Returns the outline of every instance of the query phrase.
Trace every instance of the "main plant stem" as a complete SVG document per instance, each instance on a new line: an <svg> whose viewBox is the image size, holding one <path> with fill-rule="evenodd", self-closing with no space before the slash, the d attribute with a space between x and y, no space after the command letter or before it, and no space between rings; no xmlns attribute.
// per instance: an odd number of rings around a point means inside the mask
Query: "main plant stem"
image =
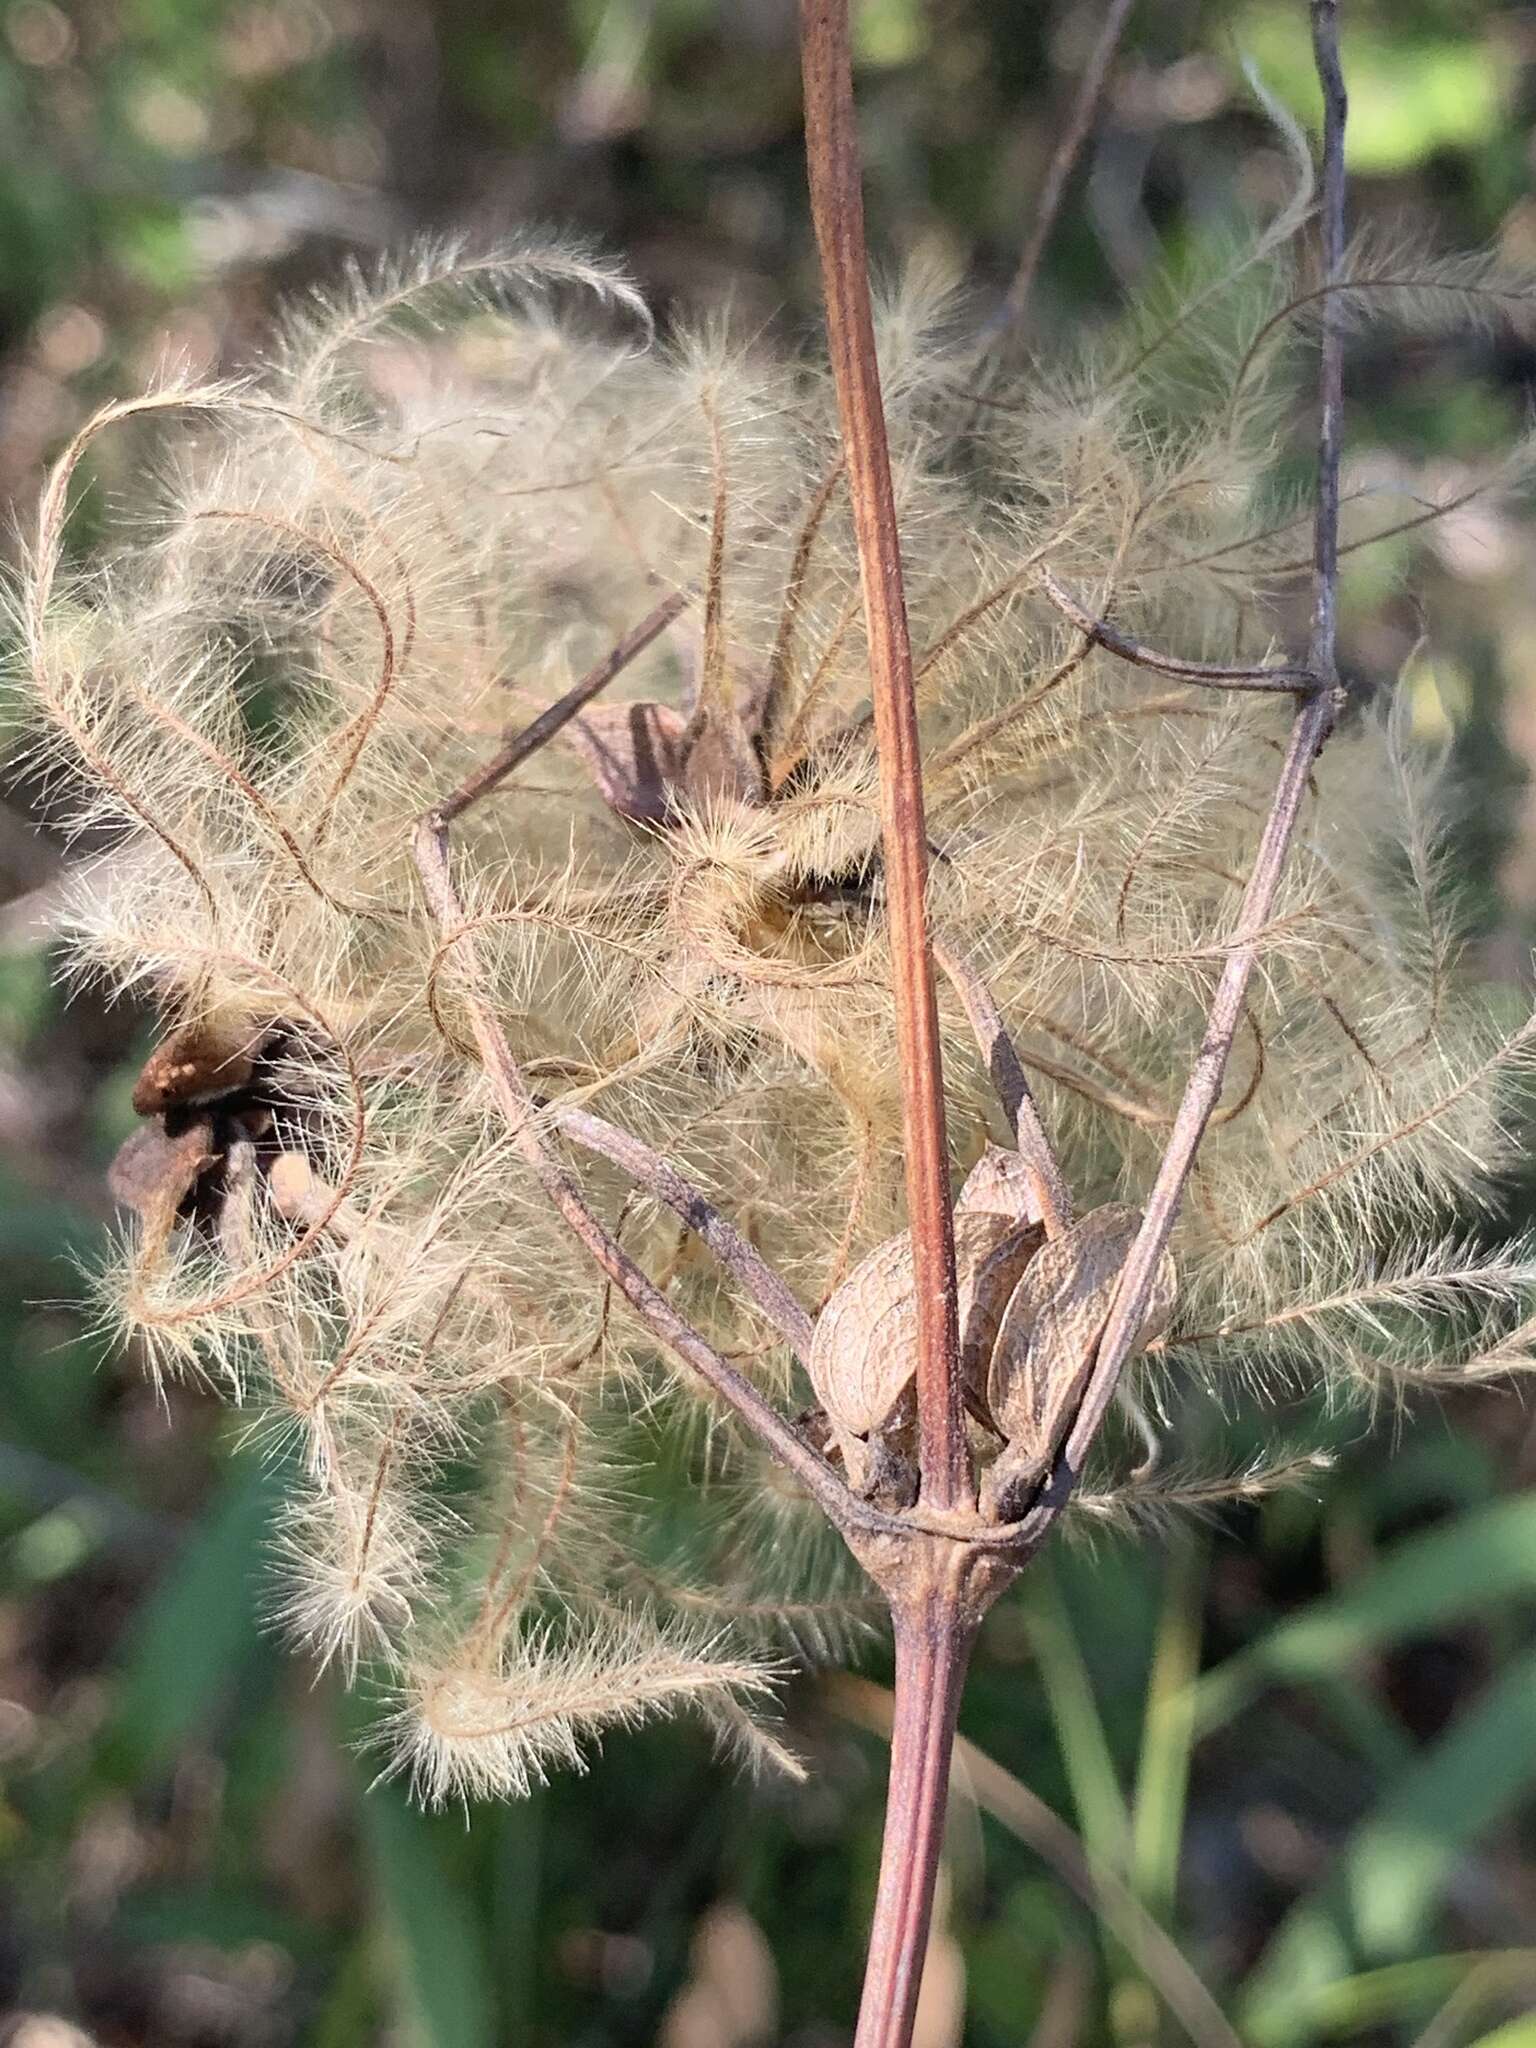
<svg viewBox="0 0 1536 2048"><path fill-rule="evenodd" d="M880 772L884 877L903 1101L907 1189L919 1330L916 1388L922 1502L942 1512L974 1506L974 1488L961 1399L953 1233L937 1007L926 917L927 843L913 669L903 588L901 553L870 300L846 0L802 0L801 16L808 184L821 265L827 328L863 589L872 703Z"/></svg>
<svg viewBox="0 0 1536 2048"><path fill-rule="evenodd" d="M860 561L881 795L883 866L903 1103L907 1188L919 1337L916 1392L920 1501L924 1509L961 1516L975 1513L975 1486L961 1397L955 1258L937 1005L926 909L927 841L914 676L903 585L900 542L870 298L846 0L801 0L807 170L849 493ZM968 1599L963 1544L934 1538L902 1546L891 1574L876 1573L892 1604L896 1655L893 1741L880 1874L855 2048L908 2048L922 1972L942 1838L957 1711L982 1605Z"/></svg>
<svg viewBox="0 0 1536 2048"><path fill-rule="evenodd" d="M889 1782L879 1878L854 2048L906 2048L910 2041L926 1953L946 1810L948 1784L958 1711L979 1617L965 1614L957 1586L944 1580L893 1609L895 1664Z"/></svg>

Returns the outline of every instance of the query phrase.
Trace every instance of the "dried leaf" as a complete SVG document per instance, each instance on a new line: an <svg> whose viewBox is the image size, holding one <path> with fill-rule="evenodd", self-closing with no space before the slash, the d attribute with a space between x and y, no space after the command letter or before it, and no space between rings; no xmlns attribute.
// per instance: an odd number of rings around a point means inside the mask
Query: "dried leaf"
<svg viewBox="0 0 1536 2048"><path fill-rule="evenodd" d="M173 1138L159 1125L137 1129L121 1145L108 1170L108 1185L114 1198L152 1224L167 1225L205 1172L218 1161L211 1122L203 1118Z"/></svg>

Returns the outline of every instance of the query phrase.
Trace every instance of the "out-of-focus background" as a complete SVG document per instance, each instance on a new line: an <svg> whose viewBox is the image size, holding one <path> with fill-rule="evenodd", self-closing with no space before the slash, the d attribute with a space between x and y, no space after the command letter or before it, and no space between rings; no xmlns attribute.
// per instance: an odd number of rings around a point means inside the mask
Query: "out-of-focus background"
<svg viewBox="0 0 1536 2048"><path fill-rule="evenodd" d="M162 1398L94 1332L80 1266L111 1221L103 1177L147 1036L141 1014L55 994L46 917L60 857L21 778L0 813L0 2033L10 2048L363 2048L632 2048L832 2048L848 2040L877 1847L883 1775L876 1647L863 1683L808 1677L788 1694L789 1731L813 1766L803 1788L745 1783L686 1727L611 1738L587 1778L564 1778L522 1806L425 1820L356 1756L358 1711L264 1628L261 1566L275 1488L216 1401L183 1387ZM1313 1488L1169 1538L1052 1553L990 1622L963 1727L994 1762L961 1771L920 2039L924 2048L1249 2043L1532 2048L1536 1987L1536 1444L1520 1398L1483 1390L1381 1421L1318 1418L1338 1460ZM732 300L740 317L805 332L816 303L802 189L793 0L4 0L0 7L0 502L23 535L43 466L95 402L138 389L167 357L215 372L250 361L275 301L420 234L552 222L620 249L665 316ZM1314 109L1304 0L1148 0L1135 11L1030 312L1044 346L1276 199L1281 157L1241 77L1240 53L1307 119ZM1035 193L1102 14L1102 0L863 0L857 10L873 243L891 263L936 249L975 280L978 319L997 303L1027 233ZM1450 740L1463 773L1454 858L1474 908L1481 971L1523 985L1536 906L1536 541L1518 490L1494 495L1349 574L1351 660L1410 689L1415 726ZM1448 249L1494 243L1513 264L1536 264L1536 9L1471 0L1346 0L1356 209ZM1352 347L1351 458L1443 499L1529 426L1536 349L1500 335Z"/></svg>

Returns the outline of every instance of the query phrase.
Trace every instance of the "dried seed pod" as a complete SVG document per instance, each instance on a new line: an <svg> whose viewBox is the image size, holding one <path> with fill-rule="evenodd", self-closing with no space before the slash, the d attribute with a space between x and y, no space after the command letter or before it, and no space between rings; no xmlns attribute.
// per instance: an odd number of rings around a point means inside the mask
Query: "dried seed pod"
<svg viewBox="0 0 1536 2048"><path fill-rule="evenodd" d="M956 1216L964 1212L990 1212L1008 1216L1022 1223L1039 1222L1041 1215L1034 1176L1019 1152L989 1143L963 1183L955 1203Z"/></svg>
<svg viewBox="0 0 1536 2048"><path fill-rule="evenodd" d="M603 801L617 814L638 823L657 825L673 820L679 799L725 796L754 804L762 799L762 773L747 731L731 713L705 714L696 727L675 708L660 702L640 701L594 707L572 722L566 737L583 761Z"/></svg>
<svg viewBox="0 0 1536 2048"><path fill-rule="evenodd" d="M706 709L694 727L683 777L686 793L694 799L727 798L753 805L761 803L764 793L763 769L750 731L735 713L727 709Z"/></svg>
<svg viewBox="0 0 1536 2048"><path fill-rule="evenodd" d="M213 1101L246 1087L251 1082L261 1034L253 1044L250 1031L192 1022L177 1028L153 1050L139 1075L132 1094L132 1106L138 1115L148 1117L173 1108Z"/></svg>
<svg viewBox="0 0 1536 2048"><path fill-rule="evenodd" d="M267 1176L269 1199L279 1215L290 1221L307 1222L324 1207L328 1192L319 1183L312 1164L302 1152L290 1149L279 1153L269 1166Z"/></svg>
<svg viewBox="0 0 1536 2048"><path fill-rule="evenodd" d="M658 702L641 701L594 706L570 724L566 739L583 760L604 802L620 815L640 823L664 823L671 813L673 794L683 767L686 721L674 707Z"/></svg>
<svg viewBox="0 0 1536 2048"><path fill-rule="evenodd" d="M156 1129L129 1137L108 1172L115 1196L140 1214L148 1228L163 1235L177 1219L212 1232L231 1189L230 1163L234 1148L244 1146L262 1174L282 1152L304 1147L309 1120L302 1102L287 1091L281 1064L301 1042L293 1027L283 1022L264 1026L226 1020L221 1024L195 1023L179 1027L156 1047L141 1073L131 1098L139 1115L155 1119ZM179 1193L167 1211L161 1196L174 1187Z"/></svg>
<svg viewBox="0 0 1536 2048"><path fill-rule="evenodd" d="M911 1235L902 1232L870 1252L829 1300L816 1324L807 1368L842 1452L851 1483L861 1492L892 1479L871 1469L882 1451L906 1459L918 1350L918 1321ZM1044 1240L1040 1227L1002 1214L970 1211L954 1216L962 1376L975 1401L982 1398L987 1364L1005 1309L1024 1271Z"/></svg>
<svg viewBox="0 0 1536 2048"><path fill-rule="evenodd" d="M1088 1387L1098 1344L1126 1258L1142 1222L1141 1212L1122 1205L1107 1205L1090 1212L1059 1237L1045 1244L1023 1275L1003 1315L991 1356L987 1385L988 1403L1009 1445L989 1471L984 1499L991 1510L1009 1519L1030 1488L1048 1473ZM1165 1327L1172 1310L1177 1280L1172 1258L1164 1254L1135 1348L1141 1347Z"/></svg>

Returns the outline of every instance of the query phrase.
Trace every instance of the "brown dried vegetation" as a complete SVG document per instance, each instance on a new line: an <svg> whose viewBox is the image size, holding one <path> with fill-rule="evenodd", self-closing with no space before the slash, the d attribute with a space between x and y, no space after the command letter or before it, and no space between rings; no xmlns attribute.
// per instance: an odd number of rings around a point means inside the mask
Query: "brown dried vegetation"
<svg viewBox="0 0 1536 2048"><path fill-rule="evenodd" d="M491 260L438 251L296 318L265 371L238 386L166 388L98 414L51 475L18 612L39 762L65 814L104 851L75 871L77 970L154 993L170 1034L135 1098L148 1123L118 1169L136 1223L102 1280L103 1304L161 1371L209 1375L299 1454L285 1545L285 1617L321 1655L374 1666L391 1695L394 1750L429 1798L518 1791L602 1726L692 1704L731 1740L786 1761L753 1714L785 1653L820 1654L865 1607L856 1573L736 1411L673 1358L566 1226L542 1161L581 1193L658 1301L785 1416L818 1398L832 1457L877 1506L912 1500L912 1276L859 566L828 374L714 330L659 342L622 276L580 252L532 246ZM879 336L915 653L954 1179L970 1440L994 1514L1017 1515L1040 1488L1082 1392L1040 1360L1088 1357L1200 1041L1285 741L1285 689L1213 694L1192 663L1285 681L1272 645L1308 516L1276 519L1268 479L1315 293L1300 268L1311 173L1298 137L1294 203L1179 309L1140 309L1071 363L1014 375L979 364L961 305L919 276L880 309ZM1389 706L1355 702L1315 766L1232 1062L1114 1419L1075 1509L1091 1517L1252 1490L1297 1468L1215 1475L1146 1456L1146 1422L1239 1375L1261 1396L1324 1380L1345 1399L1525 1364L1536 1320L1530 1253L1447 1243L1446 1215L1494 1185L1509 1152L1506 1107L1536 1026L1502 1022L1465 982L1436 862L1435 775ZM100 434L163 429L159 499L87 570L65 561L66 504ZM1359 316L1530 315L1519 281L1364 254L1339 294ZM696 1554L662 1558L637 1518L631 1460L652 1416L676 1425L721 1511ZM430 901L412 857L413 824L458 789L450 887ZM586 705L493 785L485 762L583 677ZM994 1016L1004 1019L1065 1176L1031 1155ZM1346 503L1346 547L1400 522L1375 499ZM510 1079L484 1037L488 1014L516 1058Z"/></svg>

